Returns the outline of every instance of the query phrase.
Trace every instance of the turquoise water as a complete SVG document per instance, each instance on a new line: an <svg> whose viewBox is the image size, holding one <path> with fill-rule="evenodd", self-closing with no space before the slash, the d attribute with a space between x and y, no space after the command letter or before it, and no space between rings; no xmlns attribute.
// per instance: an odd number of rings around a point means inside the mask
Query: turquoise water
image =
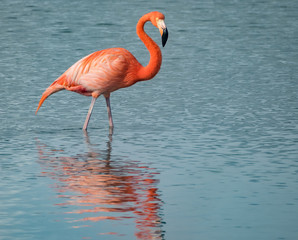
<svg viewBox="0 0 298 240"><path fill-rule="evenodd" d="M0 122L0 239L14 240L51 239L169 239L209 239L296 239L298 235L298 73L298 1L292 1L168 1L35 1L3 0L0 9ZM97 99L87 135L81 130L91 99L71 92L59 92L47 99L36 117L34 113L40 97L45 88L77 60L94 51L110 47L126 47L145 65L148 60L148 53L135 34L135 25L140 16L152 10L163 11L170 36L163 51L163 65L158 75L153 79L113 93L111 99L115 129L113 135L109 135L108 122L104 98ZM149 24L144 29L161 45L159 32Z"/></svg>

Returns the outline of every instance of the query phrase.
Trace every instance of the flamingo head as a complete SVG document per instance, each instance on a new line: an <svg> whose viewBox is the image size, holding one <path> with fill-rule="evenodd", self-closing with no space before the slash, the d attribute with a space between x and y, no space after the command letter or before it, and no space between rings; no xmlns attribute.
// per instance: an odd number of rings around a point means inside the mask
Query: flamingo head
<svg viewBox="0 0 298 240"><path fill-rule="evenodd" d="M165 17L162 13L158 12L151 12L151 17L150 19L153 25L159 29L161 36L162 42L162 46L164 47L167 41L168 37L168 31L164 21Z"/></svg>

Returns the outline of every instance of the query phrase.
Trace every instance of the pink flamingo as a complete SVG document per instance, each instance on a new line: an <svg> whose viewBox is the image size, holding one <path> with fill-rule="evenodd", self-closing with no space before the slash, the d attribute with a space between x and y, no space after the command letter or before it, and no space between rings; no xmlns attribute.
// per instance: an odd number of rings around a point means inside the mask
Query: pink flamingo
<svg viewBox="0 0 298 240"><path fill-rule="evenodd" d="M165 16L161 13L156 11L144 15L139 20L136 27L137 34L148 50L150 54L150 60L147 66L142 66L132 54L127 50L123 48L111 48L95 52L83 58L74 64L46 89L41 98L36 111L36 114L46 98L52 94L61 90L69 90L87 96L92 96L91 104L90 105L83 128L83 130L87 130L88 125L96 99L102 94L105 96L110 128L114 127L111 110L110 101L110 93L119 89L131 86L137 82L152 79L158 72L161 66L162 60L162 55L159 46L148 36L144 30L144 26L146 22L150 21L154 26L158 28L162 37L162 45L165 46L168 36L168 32L164 20Z"/></svg>

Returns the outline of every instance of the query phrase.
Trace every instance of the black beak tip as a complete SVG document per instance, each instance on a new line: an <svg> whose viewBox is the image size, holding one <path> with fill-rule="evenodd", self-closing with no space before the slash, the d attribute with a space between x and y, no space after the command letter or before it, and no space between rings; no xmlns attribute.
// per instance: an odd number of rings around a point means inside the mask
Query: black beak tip
<svg viewBox="0 0 298 240"><path fill-rule="evenodd" d="M164 47L166 44L168 37L168 31L166 27L164 30L163 28L162 41L162 46Z"/></svg>

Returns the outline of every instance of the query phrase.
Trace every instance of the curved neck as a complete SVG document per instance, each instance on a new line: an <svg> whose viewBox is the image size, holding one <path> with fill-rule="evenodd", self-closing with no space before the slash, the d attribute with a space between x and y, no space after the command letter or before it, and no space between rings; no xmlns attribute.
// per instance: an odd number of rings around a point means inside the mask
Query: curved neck
<svg viewBox="0 0 298 240"><path fill-rule="evenodd" d="M147 13L139 20L137 24L136 29L137 34L148 50L150 54L150 60L147 66L143 67L142 66L138 72L138 76L140 80L148 80L154 77L158 72L161 66L162 60L162 56L161 51L158 45L148 36L144 30L144 26L147 21L150 21L150 17Z"/></svg>

